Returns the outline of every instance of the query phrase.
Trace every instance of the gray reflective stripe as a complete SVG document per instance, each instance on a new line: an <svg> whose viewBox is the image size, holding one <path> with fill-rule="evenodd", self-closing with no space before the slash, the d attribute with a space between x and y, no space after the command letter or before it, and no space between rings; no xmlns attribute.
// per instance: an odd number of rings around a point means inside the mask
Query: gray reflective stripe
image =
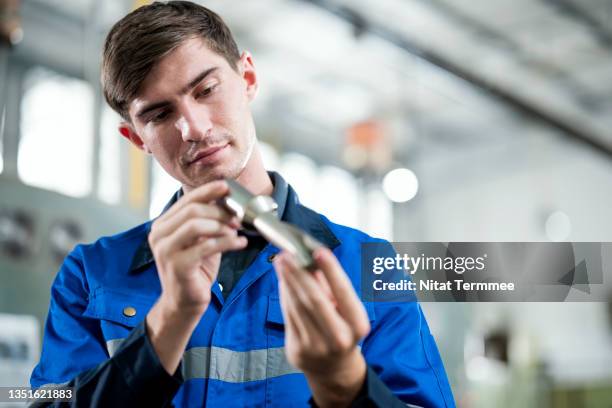
<svg viewBox="0 0 612 408"><path fill-rule="evenodd" d="M268 364L266 376L268 378L276 377L289 374L293 374L302 373L301 371L291 365L287 360L285 354L285 350L283 346L278 348L268 349Z"/></svg>
<svg viewBox="0 0 612 408"><path fill-rule="evenodd" d="M284 347L244 351L235 351L230 349L212 346L214 347L195 347L185 351L182 361L182 373L185 380L206 378L235 383L262 380L289 374L301 373L301 371L291 366L285 356ZM107 349L111 357L120 346L123 339L107 340Z"/></svg>
<svg viewBox="0 0 612 408"><path fill-rule="evenodd" d="M203 378L209 378L210 366L210 348L206 347L195 347L184 352L183 359L182 372L184 380Z"/></svg>
<svg viewBox="0 0 612 408"><path fill-rule="evenodd" d="M252 381L263 380L288 374L299 373L301 372L290 365L286 359L283 347L240 352L218 347L212 347L210 355L210 369L209 378L227 382L238 383Z"/></svg>
<svg viewBox="0 0 612 408"><path fill-rule="evenodd" d="M109 354L111 358L119 348L124 339L114 339L106 342L107 350Z"/></svg>

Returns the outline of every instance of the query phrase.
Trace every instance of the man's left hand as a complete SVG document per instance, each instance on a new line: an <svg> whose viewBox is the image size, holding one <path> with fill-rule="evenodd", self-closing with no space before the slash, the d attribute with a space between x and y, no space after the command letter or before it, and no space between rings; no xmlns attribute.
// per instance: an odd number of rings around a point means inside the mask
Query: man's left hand
<svg viewBox="0 0 612 408"><path fill-rule="evenodd" d="M311 272L297 266L293 257L284 251L276 259L274 263L279 282L281 305L285 322L285 348L288 360L293 365L304 372L316 402L319 407L334 406L348 406L355 399L364 383L366 372L366 363L357 344L370 330L369 320L365 310L347 275L332 252L326 248L318 248L313 255L318 268Z"/></svg>

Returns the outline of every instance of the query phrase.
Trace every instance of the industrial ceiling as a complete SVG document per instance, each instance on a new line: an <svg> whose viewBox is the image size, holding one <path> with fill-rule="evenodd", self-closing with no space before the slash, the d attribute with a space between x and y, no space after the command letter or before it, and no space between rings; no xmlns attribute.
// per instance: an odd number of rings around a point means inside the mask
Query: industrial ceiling
<svg viewBox="0 0 612 408"><path fill-rule="evenodd" d="M299 150L322 162L340 162L345 129L353 123L374 118L387 124L396 160L411 160L420 143L426 143L443 160L464 150L510 144L541 131L577 140L608 156L612 156L612 37L612 0L540 0L493 1L411 0L279 0L236 1L199 1L222 15L233 30L241 47L252 51L262 82L260 94L254 106L260 134L265 139L283 149ZM131 8L131 1L51 0L31 0L25 3L42 6L86 25L95 22L96 29L102 36L114 21Z"/></svg>

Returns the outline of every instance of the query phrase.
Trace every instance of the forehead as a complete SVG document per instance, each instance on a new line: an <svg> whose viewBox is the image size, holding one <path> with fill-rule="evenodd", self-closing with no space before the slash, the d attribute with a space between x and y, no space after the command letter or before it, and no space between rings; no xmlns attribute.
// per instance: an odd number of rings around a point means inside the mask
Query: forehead
<svg viewBox="0 0 612 408"><path fill-rule="evenodd" d="M140 86L139 92L134 101L143 100L148 100L178 94L181 88L204 70L214 67L219 67L218 71L223 71L227 69L231 69L225 58L210 49L205 40L201 38L192 38L185 41L175 49L164 57L154 66Z"/></svg>

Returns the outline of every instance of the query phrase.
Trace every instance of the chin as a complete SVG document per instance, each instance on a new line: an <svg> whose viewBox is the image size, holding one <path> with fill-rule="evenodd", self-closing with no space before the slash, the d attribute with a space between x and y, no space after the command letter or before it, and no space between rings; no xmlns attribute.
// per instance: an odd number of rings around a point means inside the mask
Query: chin
<svg viewBox="0 0 612 408"><path fill-rule="evenodd" d="M241 173L242 169L238 166L216 166L201 174L197 175L197 176L190 180L190 184L198 186L211 182L215 180L224 179L236 179Z"/></svg>

